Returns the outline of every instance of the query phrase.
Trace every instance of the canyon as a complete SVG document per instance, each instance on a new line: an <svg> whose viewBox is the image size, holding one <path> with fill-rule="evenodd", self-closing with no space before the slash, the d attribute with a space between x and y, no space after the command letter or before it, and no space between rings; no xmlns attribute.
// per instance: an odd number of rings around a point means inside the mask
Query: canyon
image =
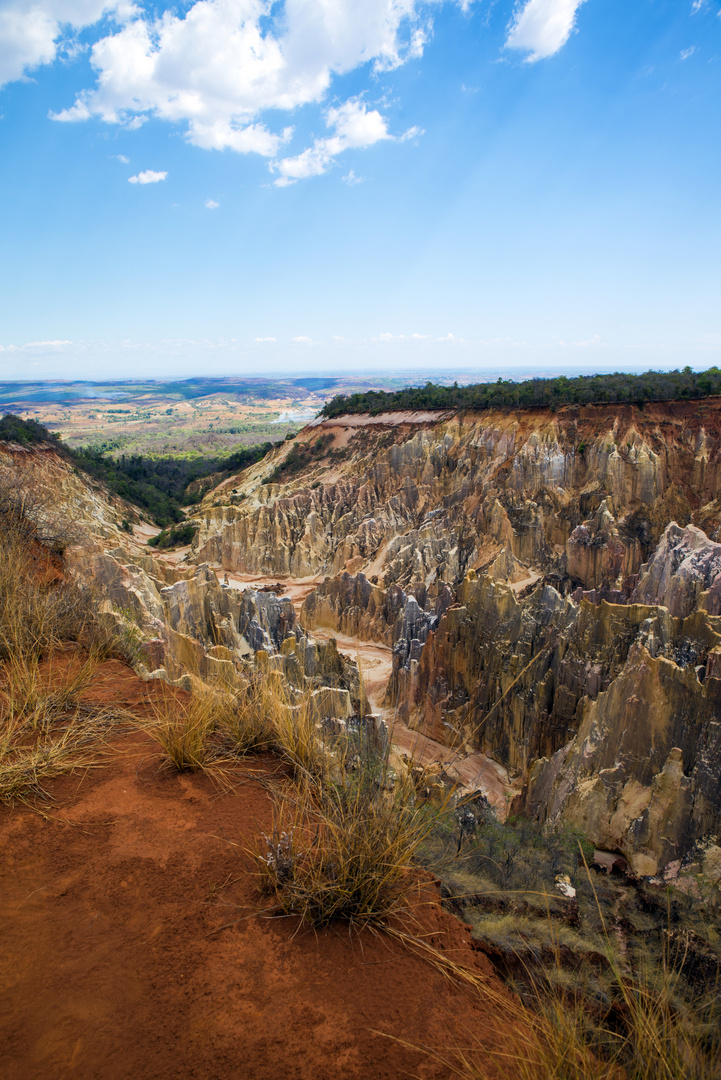
<svg viewBox="0 0 721 1080"><path fill-rule="evenodd" d="M148 528L122 529L127 507L71 468L51 449L1 448L0 481L35 494L35 514L53 529L53 515L73 522L65 553L69 568L101 594L105 615L127 642L128 655L141 677L192 688L195 680L233 683L254 666L278 672L290 686L312 688L320 713L344 720L364 710L391 727L398 750L420 751L469 791L478 788L500 814L523 813L542 823L577 827L599 848L621 853L640 876L667 875L721 827L721 403L712 398L701 401L472 412L401 413L318 419L256 464L210 490L190 518L198 529L192 548L166 554L147 548Z"/></svg>

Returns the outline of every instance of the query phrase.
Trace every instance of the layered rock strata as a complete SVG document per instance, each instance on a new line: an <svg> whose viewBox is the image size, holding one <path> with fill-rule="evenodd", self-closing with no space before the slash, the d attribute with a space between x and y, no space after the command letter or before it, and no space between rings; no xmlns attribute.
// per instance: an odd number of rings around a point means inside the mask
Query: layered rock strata
<svg viewBox="0 0 721 1080"><path fill-rule="evenodd" d="M652 553L669 521L697 524L713 538L721 520L719 503L721 412L718 400L651 405L644 409L610 406L562 407L555 414L543 410L455 415L435 423L369 418L363 427L357 417L323 422L297 437L302 441L324 439L322 454L282 481L282 469L293 448L285 445L242 475L226 481L206 497L199 515L198 558L237 572L302 577L360 571L383 587L423 585L431 595L462 580L468 569L482 570L496 561L506 577L519 582L534 567L565 588L623 589Z"/></svg>

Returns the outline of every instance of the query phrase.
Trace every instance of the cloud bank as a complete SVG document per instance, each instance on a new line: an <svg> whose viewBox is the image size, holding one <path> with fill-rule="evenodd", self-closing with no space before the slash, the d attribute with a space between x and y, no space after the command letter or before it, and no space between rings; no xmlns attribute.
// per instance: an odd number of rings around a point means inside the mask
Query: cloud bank
<svg viewBox="0 0 721 1080"><path fill-rule="evenodd" d="M260 117L269 109L287 112L325 99L334 77L368 64L376 71L392 69L421 54L430 29L430 13L442 0L287 0L280 17L272 0L196 0L182 16L169 10L157 19L141 11L115 32L102 37L92 48L90 61L97 74L97 86L79 93L74 104L53 115L59 121L80 121L96 115L108 123L126 123L154 117L185 125L188 142L206 149L228 149L276 158L293 131L287 127L272 131ZM360 117L350 101L327 113L328 124L336 133L327 140L317 140L304 159L283 167L280 176L291 180L323 171L335 148L370 145L388 135L385 121L372 109Z"/></svg>

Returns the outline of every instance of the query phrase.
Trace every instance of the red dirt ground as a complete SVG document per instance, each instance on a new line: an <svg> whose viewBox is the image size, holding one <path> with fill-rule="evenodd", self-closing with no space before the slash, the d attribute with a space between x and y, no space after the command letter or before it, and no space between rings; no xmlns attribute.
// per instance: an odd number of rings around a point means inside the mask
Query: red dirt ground
<svg viewBox="0 0 721 1080"><path fill-rule="evenodd" d="M254 759L239 767L235 791L221 794L208 776L172 773L163 767L157 745L140 732L118 740L109 765L54 781L46 818L26 808L0 808L0 1072L5 1080L308 1080L390 1080L397 1077L449 1078L451 1070L432 1059L373 1033L373 1029L438 1049L468 1045L472 1035L497 1048L509 1037L509 1025L396 941L367 932L351 937L343 924L317 934L300 931L296 923L260 916L260 899L242 851L271 820L271 803L261 780L284 779L274 758ZM441 909L436 888L425 884L417 910L428 940L468 967L487 974L497 990L487 959L471 949L468 930ZM113 661L101 665L92 688L95 700L138 709L159 687L141 683L123 664Z"/></svg>

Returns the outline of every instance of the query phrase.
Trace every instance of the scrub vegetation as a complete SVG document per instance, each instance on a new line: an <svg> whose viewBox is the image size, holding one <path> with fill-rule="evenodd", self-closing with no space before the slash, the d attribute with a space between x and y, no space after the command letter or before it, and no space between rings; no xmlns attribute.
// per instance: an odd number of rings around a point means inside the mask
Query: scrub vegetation
<svg viewBox="0 0 721 1080"><path fill-rule="evenodd" d="M0 492L0 802L43 796L47 779L82 766L97 764L105 737L125 719L116 711L84 705L82 698L100 659L115 648L116 643L103 624L96 599L90 590L65 579L60 551L72 535L70 526L64 531L60 523L41 531L28 514L32 493L24 492L20 501L12 491Z"/></svg>
<svg viewBox="0 0 721 1080"><path fill-rule="evenodd" d="M572 1080L708 1080L719 1075L721 1056L721 913L718 889L690 893L679 887L655 888L620 867L610 874L592 864L593 849L582 835L565 828L543 827L520 817L502 825L481 799L468 801L436 828L423 847L422 861L442 877L444 904L472 927L472 936L514 993L510 1012L519 1022L519 1039L504 1058L488 1061L469 1038L469 1046L433 1054L467 1080L496 1077L544 1080L551 1077Z"/></svg>
<svg viewBox="0 0 721 1080"><path fill-rule="evenodd" d="M346 396L340 394L325 404L321 412L324 417L331 418L354 413L378 414L391 411L440 410L540 407L553 409L564 404L624 403L642 406L647 402L695 399L721 394L721 370L715 366L702 373L693 372L690 367L668 373L651 371L637 375L625 373L573 377L535 378L520 382L499 378L498 382L446 387L428 382L422 387L411 387L393 392L371 390Z"/></svg>
<svg viewBox="0 0 721 1080"><path fill-rule="evenodd" d="M287 480L300 473L313 464L318 462L328 455L330 445L333 443L333 435L328 434L320 436L312 442L306 443L296 443L292 446L290 451L269 476L264 479L263 483L267 484Z"/></svg>

